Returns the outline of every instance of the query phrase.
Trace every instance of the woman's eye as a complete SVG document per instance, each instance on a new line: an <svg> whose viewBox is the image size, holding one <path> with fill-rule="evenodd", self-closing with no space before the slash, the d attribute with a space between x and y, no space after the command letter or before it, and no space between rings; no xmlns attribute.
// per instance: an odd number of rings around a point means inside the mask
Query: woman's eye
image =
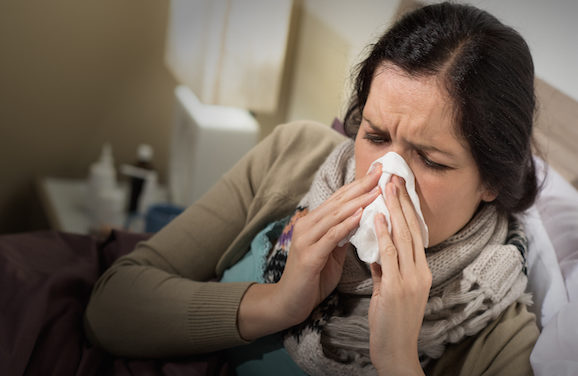
<svg viewBox="0 0 578 376"><path fill-rule="evenodd" d="M426 167L437 170L444 170L448 169L448 167L444 165L435 162L428 158L425 154L421 153L420 152L420 157Z"/></svg>
<svg viewBox="0 0 578 376"><path fill-rule="evenodd" d="M377 134L367 133L364 135L364 139L365 139L374 144L383 144L389 141L385 136Z"/></svg>

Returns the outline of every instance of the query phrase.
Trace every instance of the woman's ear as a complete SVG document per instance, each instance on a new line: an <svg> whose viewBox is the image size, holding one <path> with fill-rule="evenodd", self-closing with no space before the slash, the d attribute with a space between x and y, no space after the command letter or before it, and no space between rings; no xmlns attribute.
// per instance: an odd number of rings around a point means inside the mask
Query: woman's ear
<svg viewBox="0 0 578 376"><path fill-rule="evenodd" d="M497 197L498 196L498 192L491 188L485 187L484 187L482 192L481 199L485 202L490 202L494 201Z"/></svg>

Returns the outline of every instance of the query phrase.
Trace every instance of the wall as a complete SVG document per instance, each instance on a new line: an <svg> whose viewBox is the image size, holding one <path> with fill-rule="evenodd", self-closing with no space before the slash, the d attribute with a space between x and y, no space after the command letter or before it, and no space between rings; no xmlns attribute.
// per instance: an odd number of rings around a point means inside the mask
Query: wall
<svg viewBox="0 0 578 376"><path fill-rule="evenodd" d="M117 164L132 161L138 143L145 142L152 144L156 152L155 161L164 180L168 159L174 80L164 66L164 41L169 2L152 0L105 0L90 2L67 0L41 1L3 0L0 5L0 169L3 178L0 187L0 233L46 228L33 183L38 176L85 177L90 163L96 159L104 142L112 141ZM278 123L305 118L330 124L334 117L343 115L352 67L360 60L367 44L372 42L391 23L400 8L408 7L414 0L295 0L287 63L284 73L280 108L273 114L256 114L264 138ZM575 3L560 0L552 2L527 1L521 11L517 0L477 0L478 5L485 7L507 22L512 21L529 40L536 62L538 74L560 90L569 93L578 88L572 69L577 65L575 44L567 41L575 34L567 33L576 26L567 21L575 12ZM563 38L545 37L534 43L533 36L558 32ZM563 74L561 82L549 75L559 73L561 67L572 70ZM550 58L550 63L541 63L540 56ZM539 22L542 13L548 22Z"/></svg>
<svg viewBox="0 0 578 376"><path fill-rule="evenodd" d="M288 58L279 110L273 114L256 114L263 130L262 135L268 134L274 126L281 122L302 119L309 119L318 121L330 125L335 117L342 117L349 93L349 81L355 64L361 60L366 46L374 41L390 24L400 5L400 0L362 0L358 1L332 0L295 0L292 31L289 44Z"/></svg>
<svg viewBox="0 0 578 376"><path fill-rule="evenodd" d="M351 2L329 0L309 0L304 2L302 12L302 23L299 31L300 35L296 55L296 75L290 101L290 109L287 116L289 120L304 119L314 119L330 124L335 116L342 116L349 93L349 79L355 64L360 61L366 46L377 38L390 23L400 0L389 0L383 1L371 0Z"/></svg>
<svg viewBox="0 0 578 376"><path fill-rule="evenodd" d="M167 165L174 80L164 66L164 44L169 2L127 0L122 2L107 0L86 3L69 0L40 1L4 0L0 5L0 96L0 160L2 164L3 183L0 187L0 233L20 231L47 227L46 221L42 218L34 183L37 177L46 176L81 178L86 175L89 164L97 158L104 141L111 141L117 165L131 161L138 143L145 142L152 144L156 152L155 160L163 181ZM356 2L327 0L294 0L291 34L289 38L288 59L283 77L280 105L276 112L255 114L262 127L261 137L266 137L278 123L306 118L330 124L335 116L342 116L349 91L348 82L352 67L360 60L365 46L373 41L390 23L399 6L400 0L365 0Z"/></svg>
<svg viewBox="0 0 578 376"><path fill-rule="evenodd" d="M3 185L0 185L0 233L23 231L47 227L35 189L35 178L49 176L80 178L86 176L89 164L98 157L102 145L106 140L112 143L117 165L133 160L137 144L143 141L152 144L156 152L155 159L163 181L167 165L174 80L164 66L164 46L169 1L143 0L81 2L69 0L40 1L3 0L0 6L0 158ZM381 1L369 0L356 2L321 0L295 0L293 23L287 67L284 72L282 101L277 113L257 115L264 137L279 123L300 118L314 119L329 124L335 116L339 116L343 106L343 91L350 73L350 67L366 44L385 27L397 7L398 0Z"/></svg>
<svg viewBox="0 0 578 376"><path fill-rule="evenodd" d="M167 159L174 81L163 66L164 38L168 8L168 1L144 0L111 0L89 1L62 0L42 1L3 0L0 4L0 168L3 177L0 186L0 233L23 231L46 227L33 182L38 176L85 177L90 163L97 158L104 141L111 141L117 164L134 160L138 142L150 143L156 150L155 161L163 174Z"/></svg>
<svg viewBox="0 0 578 376"><path fill-rule="evenodd" d="M473 0L471 3L492 13L503 22L515 28L526 40L532 52L537 76L578 102L578 76L575 71L578 66L578 25L575 20L578 15L578 1L570 0L526 0L522 2L518 0Z"/></svg>

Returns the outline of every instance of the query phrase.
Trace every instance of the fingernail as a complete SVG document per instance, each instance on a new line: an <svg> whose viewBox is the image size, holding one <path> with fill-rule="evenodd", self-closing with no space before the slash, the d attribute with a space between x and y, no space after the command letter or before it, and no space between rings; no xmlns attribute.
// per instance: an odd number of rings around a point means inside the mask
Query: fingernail
<svg viewBox="0 0 578 376"><path fill-rule="evenodd" d="M394 174L395 182L396 184L401 186L405 185L405 181L402 177L395 175Z"/></svg>
<svg viewBox="0 0 578 376"><path fill-rule="evenodd" d="M373 165L371 165L369 173L372 174L376 174L380 172L382 167L381 163L377 163Z"/></svg>
<svg viewBox="0 0 578 376"><path fill-rule="evenodd" d="M389 196L392 197L396 196L397 194L397 188L396 183L392 181L393 182L389 182L386 189L389 190Z"/></svg>
<svg viewBox="0 0 578 376"><path fill-rule="evenodd" d="M376 185L370 192L370 195L372 195L379 192L379 188L380 190L379 186Z"/></svg>
<svg viewBox="0 0 578 376"><path fill-rule="evenodd" d="M353 216L358 216L362 213L362 209L361 207L357 209Z"/></svg>
<svg viewBox="0 0 578 376"><path fill-rule="evenodd" d="M368 175L374 172L375 169L375 165L371 165L368 171L367 170L367 175Z"/></svg>

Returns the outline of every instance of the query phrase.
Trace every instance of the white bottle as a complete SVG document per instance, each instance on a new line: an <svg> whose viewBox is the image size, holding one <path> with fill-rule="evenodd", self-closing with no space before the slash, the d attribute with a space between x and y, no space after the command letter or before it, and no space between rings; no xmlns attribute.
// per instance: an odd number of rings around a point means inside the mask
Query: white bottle
<svg viewBox="0 0 578 376"><path fill-rule="evenodd" d="M116 173L111 145L105 142L99 160L91 165L88 182L88 188L87 207L89 211L90 221L90 230L96 230L104 226L117 227L121 227L123 223L124 194L116 182Z"/></svg>

